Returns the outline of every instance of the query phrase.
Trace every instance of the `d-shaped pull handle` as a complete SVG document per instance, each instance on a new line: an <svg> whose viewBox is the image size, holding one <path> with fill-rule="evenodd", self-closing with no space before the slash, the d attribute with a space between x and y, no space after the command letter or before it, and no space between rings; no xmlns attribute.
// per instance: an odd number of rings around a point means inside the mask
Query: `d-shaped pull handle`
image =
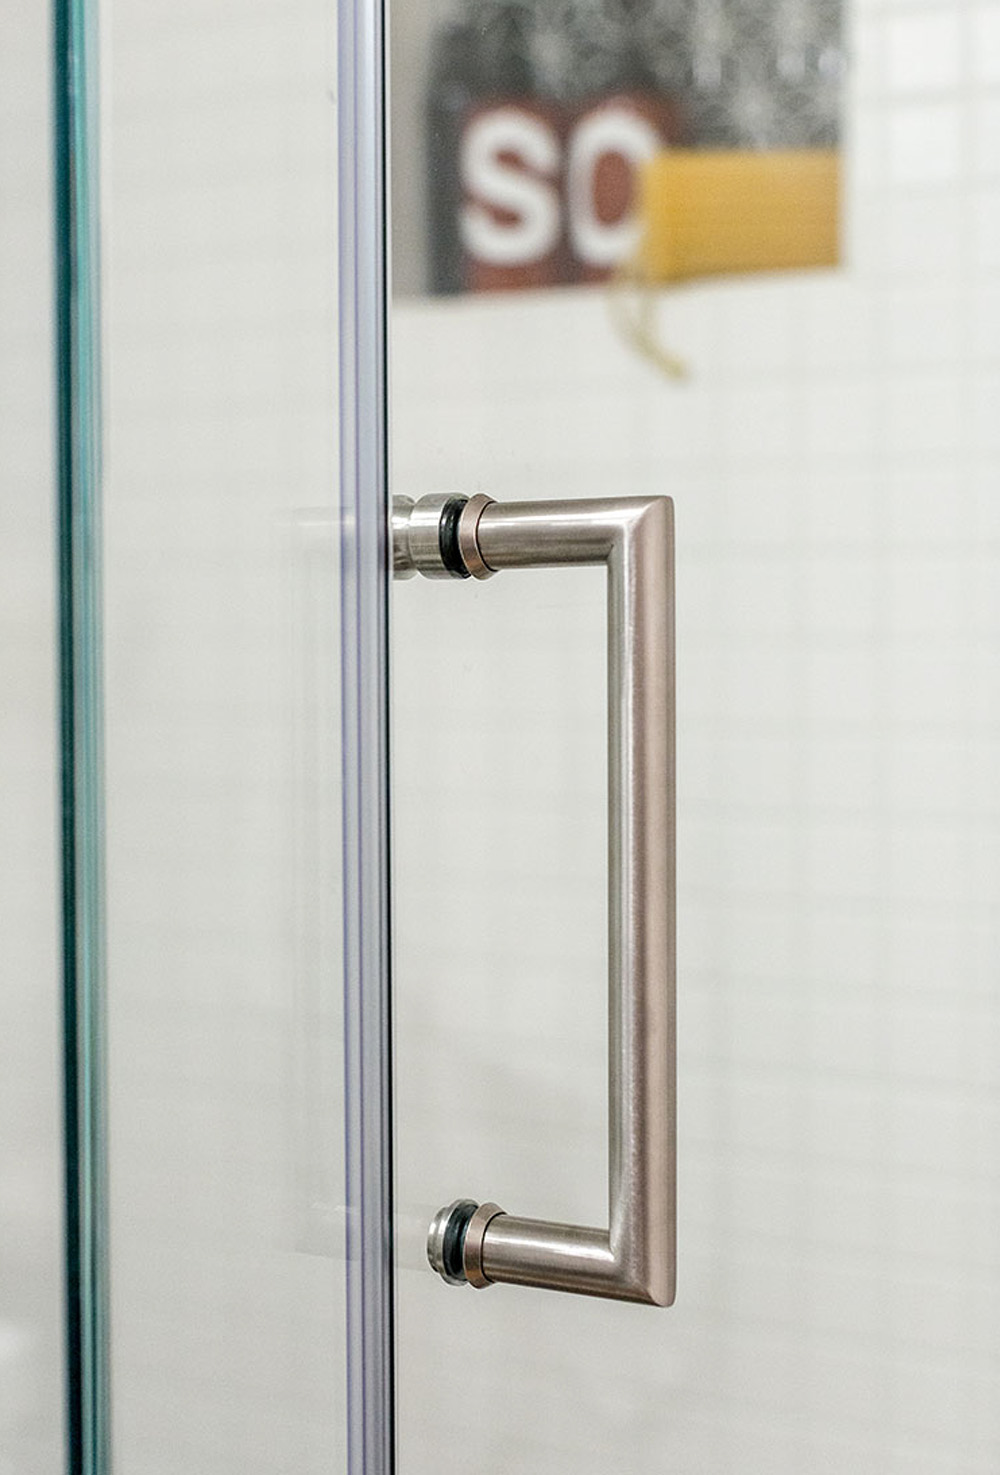
<svg viewBox="0 0 1000 1475"><path fill-rule="evenodd" d="M667 497L497 503L484 496L434 495L415 502L399 498L392 508L394 571L401 578L418 571L430 577L487 577L500 570L602 564L607 567L609 828L609 1226L605 1230L518 1217L490 1203L458 1200L434 1216L428 1239L428 1259L446 1281L480 1286L504 1282L665 1306L674 1300L676 1239L675 848L673 562L673 506Z"/></svg>

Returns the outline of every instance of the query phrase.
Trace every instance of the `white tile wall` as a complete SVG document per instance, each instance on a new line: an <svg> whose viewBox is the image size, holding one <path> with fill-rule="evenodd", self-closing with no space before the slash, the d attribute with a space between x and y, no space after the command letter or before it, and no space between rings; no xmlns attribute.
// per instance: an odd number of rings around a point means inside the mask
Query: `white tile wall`
<svg viewBox="0 0 1000 1475"><path fill-rule="evenodd" d="M687 384L668 383L616 341L600 292L397 306L394 325L395 487L411 495L454 487L506 497L668 492L676 499L678 537L680 926L680 1279L676 1308L656 1313L498 1287L484 1294L445 1289L420 1266L424 1216L459 1194L493 1198L517 1211L598 1222L604 1214L603 605L596 575L508 575L474 588L411 582L395 592L400 1181L404 1221L400 1327L403 1472L453 1466L458 1448L483 1471L870 1475L985 1474L1000 1469L1000 934L1000 678L996 300L1000 204L993 160L998 7L858 1L849 11L853 64L846 118L845 266L838 273L695 285L663 298L662 334L693 370Z"/></svg>
<svg viewBox="0 0 1000 1475"><path fill-rule="evenodd" d="M8 0L0 11L0 581L0 1470L5 1475L45 1475L59 1468L62 1446L62 1250L57 873L54 533L52 410L51 180L49 166L49 30L47 10L26 0Z"/></svg>

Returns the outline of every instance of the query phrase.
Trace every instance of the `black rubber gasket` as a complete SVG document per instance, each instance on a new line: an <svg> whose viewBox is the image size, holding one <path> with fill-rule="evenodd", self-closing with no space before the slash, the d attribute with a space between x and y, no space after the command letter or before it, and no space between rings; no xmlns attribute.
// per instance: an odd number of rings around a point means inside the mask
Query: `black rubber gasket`
<svg viewBox="0 0 1000 1475"><path fill-rule="evenodd" d="M447 502L441 512L439 524L439 546L443 565L452 575L463 578L470 578L470 573L465 564L460 551L458 537L458 525L461 514L469 498L464 497L454 497Z"/></svg>
<svg viewBox="0 0 1000 1475"><path fill-rule="evenodd" d="M444 1268L447 1275L454 1279L466 1280L463 1260L464 1244L469 1223L478 1206L474 1201L466 1201L458 1206L452 1213L446 1226L443 1238L442 1257Z"/></svg>

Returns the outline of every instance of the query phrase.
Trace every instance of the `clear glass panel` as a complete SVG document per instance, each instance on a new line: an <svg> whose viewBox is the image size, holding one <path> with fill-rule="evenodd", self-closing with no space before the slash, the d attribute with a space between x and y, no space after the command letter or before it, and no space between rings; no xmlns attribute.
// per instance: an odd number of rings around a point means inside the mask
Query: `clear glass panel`
<svg viewBox="0 0 1000 1475"><path fill-rule="evenodd" d="M27 0L13 0L0 17L0 372L4 410L0 417L0 845L0 1122L0 1442L0 1467L29 1475L45 1475L59 1468L63 1446L62 1176L60 1122L57 794L56 642L53 355L54 318L50 20L46 8Z"/></svg>
<svg viewBox="0 0 1000 1475"><path fill-rule="evenodd" d="M999 204L997 7L853 0L841 18L826 3L544 4L411 0L393 5L394 491L411 496L453 489L505 499L670 493L677 512L679 811L679 1269L677 1306L660 1312L502 1286L481 1292L444 1287L424 1262L426 1223L438 1207L465 1194L550 1218L601 1224L606 1203L603 609L598 575L582 572L400 586L394 604L401 1465L405 1473L446 1468L472 1448L478 1470L867 1474L994 1471L999 1463L1000 996L997 989L1000 844L997 368ZM572 200L582 124L610 98L657 135L643 222L689 258L621 254L616 284L579 223L616 224L608 199ZM804 150L841 259L822 233L789 241L786 211L768 213L755 168L777 151ZM739 155L738 187L720 213L700 174L681 193L682 146L699 157ZM503 106L521 117L517 134L469 143L477 118ZM516 226L536 245L519 258L503 232Z"/></svg>
<svg viewBox="0 0 1000 1475"><path fill-rule="evenodd" d="M331 1471L346 1466L338 514L335 13L317 0L247 6L219 0L116 0L103 17L104 196L106 841L112 1441L117 1472Z"/></svg>

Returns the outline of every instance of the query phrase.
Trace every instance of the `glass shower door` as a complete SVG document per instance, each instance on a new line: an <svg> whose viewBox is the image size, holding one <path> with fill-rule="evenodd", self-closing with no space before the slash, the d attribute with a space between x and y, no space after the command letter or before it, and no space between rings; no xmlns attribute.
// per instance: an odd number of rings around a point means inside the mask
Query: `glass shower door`
<svg viewBox="0 0 1000 1475"><path fill-rule="evenodd" d="M509 504L671 496L676 507L678 1061L677 1296L668 1310L506 1284L447 1284L427 1266L428 1225L459 1196L572 1226L608 1223L607 978L607 728L603 569L566 568L400 583L393 600L401 1469L451 1469L458 1451L480 1471L716 1475L986 1475L1000 1466L1000 1067L1000 847L997 359L1000 182L997 5L814 0L534 3L393 3L393 468L398 497L495 498L494 533ZM457 1270L507 1268L508 1224L496 1217Z"/></svg>
<svg viewBox="0 0 1000 1475"><path fill-rule="evenodd" d="M63 162L64 228L79 231L64 289L63 547L78 557L63 591L69 774L87 799L66 880L71 1202L70 1294L81 1316L70 1380L74 1472L119 1472L387 1470L393 1462L392 1353L398 1347L400 1469L513 1471L993 1475L998 1463L999 1002L996 581L997 25L992 5L827 4L412 4L393 6L393 351L386 358L382 9L376 0L345 0L336 33L326 4L117 3L102 27L100 176L80 172L96 112ZM459 1194L567 1226L606 1225L615 1104L608 1101L609 832L636 808L606 800L624 725L608 726L604 562L494 542L510 504L657 503L676 505L678 938L677 1299L668 1310L509 1284L446 1285L428 1262L428 1226ZM396 1132L389 1144L386 398L391 396L393 487L399 498L440 497L429 564L501 577L406 582L393 595ZM74 63L62 76L64 106L95 98L97 41L85 4L63 6ZM437 1267L490 1282L490 1222L479 1217L479 1260L432 1241ZM388 1224L394 1158L399 1191L395 1267ZM103 596L98 574L95 488L103 489ZM784 228L803 187L810 230ZM767 174L773 154L797 155L792 173ZM459 524L492 499L481 533Z"/></svg>
<svg viewBox="0 0 1000 1475"><path fill-rule="evenodd" d="M382 1470L392 1441L387 1178L386 868L384 410L370 367L381 369L381 316L365 307L384 251L356 129L376 141L374 37L346 3L340 20L328 4L114 3L62 0L56 5L64 880L69 1470L75 1475Z"/></svg>

